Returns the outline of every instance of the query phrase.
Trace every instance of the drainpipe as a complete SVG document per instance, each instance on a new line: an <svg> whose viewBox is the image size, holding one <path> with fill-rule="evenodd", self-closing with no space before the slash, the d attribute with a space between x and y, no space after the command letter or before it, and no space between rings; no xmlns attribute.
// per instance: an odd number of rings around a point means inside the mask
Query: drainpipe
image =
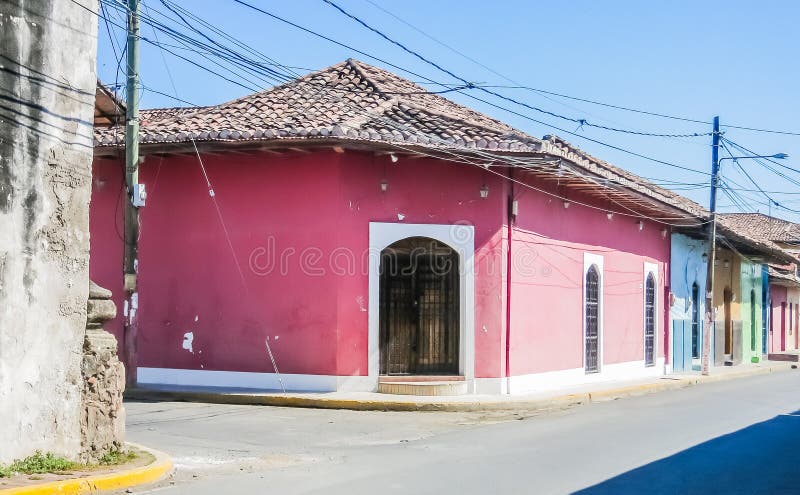
<svg viewBox="0 0 800 495"><path fill-rule="evenodd" d="M514 193L513 168L510 168L508 174L509 192L507 204L507 262L506 285L506 338L505 361L506 393L510 395L510 380L511 376L510 365L510 347L511 325L511 304L512 250L512 235L513 209Z"/></svg>

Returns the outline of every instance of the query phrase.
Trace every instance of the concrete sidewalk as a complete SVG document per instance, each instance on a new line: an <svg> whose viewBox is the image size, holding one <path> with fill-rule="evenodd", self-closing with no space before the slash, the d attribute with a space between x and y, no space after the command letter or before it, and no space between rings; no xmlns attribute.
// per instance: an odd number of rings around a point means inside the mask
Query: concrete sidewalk
<svg viewBox="0 0 800 495"><path fill-rule="evenodd" d="M126 399L139 400L199 402L229 404L381 411L440 411L463 412L501 411L529 412L561 408L593 402L611 400L669 390L673 390L708 383L776 372L786 372L796 367L790 363L765 361L757 364L746 364L735 367L715 367L709 376L703 376L698 373L684 373L668 375L656 378L600 383L571 388L516 395L504 395L416 396L360 392L298 393L284 393L272 391L205 387L146 386L128 390L125 395Z"/></svg>

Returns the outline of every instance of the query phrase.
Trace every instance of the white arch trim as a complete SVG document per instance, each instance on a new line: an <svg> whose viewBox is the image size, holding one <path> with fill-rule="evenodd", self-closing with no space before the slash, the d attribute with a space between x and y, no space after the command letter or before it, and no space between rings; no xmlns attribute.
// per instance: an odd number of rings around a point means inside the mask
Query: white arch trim
<svg viewBox="0 0 800 495"><path fill-rule="evenodd" d="M412 224L369 222L369 288L368 317L368 373L373 389L377 388L379 376L380 350L379 344L380 326L379 304L380 286L380 254L383 249L400 240L411 237L428 237L444 243L454 249L459 254L459 294L460 302L459 371L467 382L470 391L474 393L475 363L475 320L474 227L469 225Z"/></svg>
<svg viewBox="0 0 800 495"><path fill-rule="evenodd" d="M643 345L642 352L642 356L646 366L645 334L646 330L644 326L646 323L646 286L648 277L652 274L655 286L654 309L655 316L654 321L654 353L652 366L657 366L659 362L659 338L661 323L659 303L659 288L658 265L654 263L644 262L642 289L643 299L642 305L643 309L643 317L642 341Z"/></svg>

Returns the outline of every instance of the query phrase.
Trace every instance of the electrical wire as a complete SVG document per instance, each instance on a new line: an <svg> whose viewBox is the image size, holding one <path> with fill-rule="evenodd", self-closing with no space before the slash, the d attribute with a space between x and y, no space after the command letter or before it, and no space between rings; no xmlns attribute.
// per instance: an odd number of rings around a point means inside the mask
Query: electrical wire
<svg viewBox="0 0 800 495"><path fill-rule="evenodd" d="M709 173L654 158L638 153L585 136L570 131L541 121L507 108L463 92L459 91L460 93L494 107L522 117L540 124L557 130L566 134L572 135L633 156L657 163L703 175L707 175ZM417 74L384 60L360 51L354 48L331 39L322 35L311 32L325 39L341 45L392 66L421 77ZM240 0L233 0L242 4L306 31L311 31L259 8L249 4ZM230 82L234 82L229 78L225 77L212 70L208 70L213 74L221 77ZM189 60L184 57L176 54L172 51L168 49L166 51L184 60ZM244 87L252 92L257 90L252 87L236 83L240 86ZM192 64L201 68L205 68L192 61L188 61ZM435 81L427 79L435 84L440 84ZM143 37L144 41L150 41Z"/></svg>
<svg viewBox="0 0 800 495"><path fill-rule="evenodd" d="M498 109L500 109L558 131L628 154L656 163L704 175L710 175L709 173L654 158L594 139L556 126L536 119L513 110L460 91L458 93ZM231 0L237 3L316 36L370 58L434 84L442 86L447 86L378 57L299 25L256 6L242 0ZM464 84L472 84L468 82Z"/></svg>
<svg viewBox="0 0 800 495"><path fill-rule="evenodd" d="M480 98L467 94L467 96L492 106L512 113L546 126L551 127L561 132L581 138L634 156L668 166L705 175L709 174L706 172L700 171L665 161L657 159L616 146L566 130L532 118L515 111L492 103ZM179 55L168 49L166 51L181 59L186 60L196 66L207 70L211 73L245 88L252 92L258 91L256 89L236 82L227 77L221 75L217 72L206 68L193 61L188 60L187 58ZM274 17L284 22L290 23L290 25L297 26L304 30L310 31L282 18L276 16L263 10L248 4L239 0L233 0L243 4ZM367 56L396 67L400 67L383 60L365 53L361 52ZM151 44L158 45L145 37L141 38ZM401 68L400 70L422 77L406 69ZM353 48L342 44L343 46L356 50ZM117 7L126 8L123 6L117 5ZM320 35L325 39L330 38ZM340 43L333 40L334 43L341 44ZM441 84L431 80L435 84Z"/></svg>
<svg viewBox="0 0 800 495"><path fill-rule="evenodd" d="M617 128L592 123L585 119L574 118L566 116L522 102L475 84L463 77L458 75L387 35L346 10L332 0L321 0L341 13L387 41L422 61L466 85L468 89L477 89L491 95L509 102L550 116L568 121L584 126L593 127L605 130L643 136L664 137L699 137L714 135L708 132L679 134L669 133L656 133ZM239 2L241 0L233 0Z"/></svg>
<svg viewBox="0 0 800 495"><path fill-rule="evenodd" d="M611 212L616 213L621 215L632 216L638 218L648 218L661 223L666 223L657 218L651 217L637 213L638 214L631 215L624 212ZM561 199L567 199L551 193L547 191L540 189L533 187L543 193L548 194L555 197L559 197ZM593 207L597 209L602 210L607 212L608 210L607 208L603 208L595 207L592 205L587 205L585 206ZM457 157L461 163L463 161L463 157ZM675 217L667 217L672 220L675 220ZM504 156L504 160L508 161L508 158ZM531 186L527 184L522 184L528 187ZM679 224L683 226L688 226L685 224ZM492 159L497 159L497 157L492 157ZM478 166L482 166L483 165L474 164ZM583 204L581 203L576 203L577 204ZM696 225L701 225L700 223ZM474 153L474 150L471 151Z"/></svg>
<svg viewBox="0 0 800 495"><path fill-rule="evenodd" d="M728 143L739 149L745 153L759 158L757 159L765 160L769 162L778 166L796 173L800 174L800 170L784 164L775 160L771 158L765 158L763 154L760 154L753 151L726 138L724 140Z"/></svg>

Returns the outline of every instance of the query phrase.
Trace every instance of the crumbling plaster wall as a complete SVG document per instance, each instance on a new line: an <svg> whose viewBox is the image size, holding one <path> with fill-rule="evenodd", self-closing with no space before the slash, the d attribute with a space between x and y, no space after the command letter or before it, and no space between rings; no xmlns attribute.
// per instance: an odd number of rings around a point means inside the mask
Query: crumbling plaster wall
<svg viewBox="0 0 800 495"><path fill-rule="evenodd" d="M81 366L86 320L89 248L88 211L91 184L92 124L96 67L97 0L4 0L0 2L0 462L7 462L41 449L76 459L80 451L81 388Z"/></svg>

